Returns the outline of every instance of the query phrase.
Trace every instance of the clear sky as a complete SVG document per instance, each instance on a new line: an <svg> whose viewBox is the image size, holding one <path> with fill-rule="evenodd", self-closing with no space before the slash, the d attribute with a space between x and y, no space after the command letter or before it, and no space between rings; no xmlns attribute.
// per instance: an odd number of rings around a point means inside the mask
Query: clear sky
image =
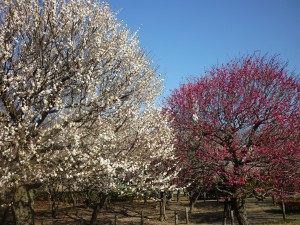
<svg viewBox="0 0 300 225"><path fill-rule="evenodd" d="M142 47L148 52L155 65L159 66L158 73L162 74L165 79L165 90L162 96L167 97L172 89L178 88L180 83L185 83L188 77L201 76L205 70L214 65L224 63L237 56L258 51L262 53L279 54L282 60L289 60L289 69L300 73L300 0L175 0L107 0L113 11L118 12L117 18L124 21L133 32L139 29L139 37Z"/></svg>

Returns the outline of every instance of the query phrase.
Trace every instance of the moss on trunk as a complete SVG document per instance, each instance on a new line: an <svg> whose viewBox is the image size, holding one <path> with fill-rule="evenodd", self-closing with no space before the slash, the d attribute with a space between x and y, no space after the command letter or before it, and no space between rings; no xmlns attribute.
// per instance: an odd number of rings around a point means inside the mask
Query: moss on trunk
<svg viewBox="0 0 300 225"><path fill-rule="evenodd" d="M32 192L30 188L25 185L21 185L17 187L16 187L13 200L13 206L12 206L15 223L15 225L34 225L34 211L32 207Z"/></svg>

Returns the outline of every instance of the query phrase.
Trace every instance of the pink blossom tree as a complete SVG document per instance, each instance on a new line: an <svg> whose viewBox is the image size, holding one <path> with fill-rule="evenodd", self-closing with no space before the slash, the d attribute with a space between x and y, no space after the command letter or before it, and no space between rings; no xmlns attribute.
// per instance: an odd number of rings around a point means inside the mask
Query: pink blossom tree
<svg viewBox="0 0 300 225"><path fill-rule="evenodd" d="M176 137L175 146L180 157L182 166L190 178L190 182L207 184L230 196L232 200L232 206L236 215L238 223L244 225L249 224L244 203L246 198L250 195L269 190L280 192L291 193L299 191L300 176L299 171L300 139L300 87L299 76L290 73L286 68L286 64L281 63L278 57L258 56L254 54L245 56L230 61L226 64L213 68L202 77L182 85L171 94L166 103L166 109L172 122Z"/></svg>

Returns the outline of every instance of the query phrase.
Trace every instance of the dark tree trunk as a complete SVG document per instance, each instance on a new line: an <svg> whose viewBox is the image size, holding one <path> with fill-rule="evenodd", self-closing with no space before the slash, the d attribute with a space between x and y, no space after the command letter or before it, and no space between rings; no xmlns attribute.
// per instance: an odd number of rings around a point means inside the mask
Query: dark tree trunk
<svg viewBox="0 0 300 225"><path fill-rule="evenodd" d="M275 197L273 193L272 196L272 201L274 207L276 204Z"/></svg>
<svg viewBox="0 0 300 225"><path fill-rule="evenodd" d="M201 192L199 191L194 192L191 196L190 194L190 200L189 204L190 208L190 213L192 213L194 208L194 206L197 200L198 200L198 196L199 197Z"/></svg>
<svg viewBox="0 0 300 225"><path fill-rule="evenodd" d="M219 193L217 189L215 189L215 195L217 202L218 204L219 202Z"/></svg>
<svg viewBox="0 0 300 225"><path fill-rule="evenodd" d="M107 194L100 192L99 195L99 200L97 204L96 203L93 209L92 217L90 221L90 225L95 225L97 222L97 217L100 210L101 209L102 209L106 202L108 196L107 195Z"/></svg>
<svg viewBox="0 0 300 225"><path fill-rule="evenodd" d="M34 225L34 211L32 207L32 199L31 190L30 186L25 185L21 185L17 187L16 186L15 192L13 198L13 204L12 208L15 222L15 225Z"/></svg>
<svg viewBox="0 0 300 225"><path fill-rule="evenodd" d="M178 190L177 193L177 202L179 202L180 196L180 190Z"/></svg>
<svg viewBox="0 0 300 225"><path fill-rule="evenodd" d="M57 212L59 207L59 203L56 201L52 201L51 208L51 214L52 218L56 218L57 216Z"/></svg>
<svg viewBox="0 0 300 225"><path fill-rule="evenodd" d="M148 203L147 202L147 194L145 192L143 196L144 204Z"/></svg>
<svg viewBox="0 0 300 225"><path fill-rule="evenodd" d="M159 220L161 221L165 221L167 219L166 212L166 203L167 201L166 196L166 192L161 192L160 195L160 216Z"/></svg>
<svg viewBox="0 0 300 225"><path fill-rule="evenodd" d="M70 191L70 195L73 207L74 206L75 207L77 203L77 200L72 191Z"/></svg>
<svg viewBox="0 0 300 225"><path fill-rule="evenodd" d="M59 188L57 187L49 187L48 192L49 190L50 200L51 210L51 214L53 218L56 218L58 209L59 207Z"/></svg>
<svg viewBox="0 0 300 225"><path fill-rule="evenodd" d="M0 224L5 224L5 223L7 219L9 214L10 208L8 205L4 205L6 206L0 207L1 218L0 219Z"/></svg>
<svg viewBox="0 0 300 225"><path fill-rule="evenodd" d="M226 225L227 224L227 220L230 216L231 207L231 203L229 202L227 198L226 198L224 202L224 206L223 217L223 225Z"/></svg>
<svg viewBox="0 0 300 225"><path fill-rule="evenodd" d="M232 210L234 210L234 213L236 217L237 221L239 225L250 225L249 221L248 220L247 213L245 207L245 199L244 199L240 197L237 197L232 199Z"/></svg>

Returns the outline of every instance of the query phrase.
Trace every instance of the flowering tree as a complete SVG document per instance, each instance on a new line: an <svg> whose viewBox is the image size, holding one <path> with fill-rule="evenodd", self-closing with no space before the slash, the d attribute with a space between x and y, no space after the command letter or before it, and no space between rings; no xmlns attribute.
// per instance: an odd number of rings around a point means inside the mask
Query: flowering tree
<svg viewBox="0 0 300 225"><path fill-rule="evenodd" d="M141 193L150 192L156 190L165 190L169 188L174 175L174 155L172 142L173 138L172 134L173 134L166 117L162 115L161 111L157 109L149 109L136 115L125 124L128 124L118 131L116 139L117 141L116 147L118 151L116 159L117 161L118 168L122 168L123 173L119 173L119 179L126 183L127 187Z"/></svg>
<svg viewBox="0 0 300 225"><path fill-rule="evenodd" d="M144 197L154 192L160 195L160 220L166 220L166 215L165 211L166 205L166 192L172 190L175 186L171 184L177 173L178 169L176 165L172 143L173 139L173 133L167 121L167 117L162 114L160 110L151 111L147 110L143 114L138 116L134 121L129 124L124 131L131 136L123 135L120 136L132 141L125 143L123 138L121 138L121 143L117 146L124 146L126 150L124 152L126 156L126 161L122 160L122 165L129 165L128 169L123 169L123 171L130 171L125 173L122 179L126 182L126 186L133 192L144 195ZM128 132L129 129L132 132Z"/></svg>
<svg viewBox="0 0 300 225"><path fill-rule="evenodd" d="M191 175L192 182L209 182L210 185L231 196L233 207L239 223L244 225L249 224L244 204L244 200L247 196L270 189L294 192L299 191L300 176L299 171L299 160L300 148L299 144L300 128L300 86L299 79L295 76L290 76L282 63L275 57L269 58L265 56L261 57L254 55L250 55L233 60L226 64L212 69L203 77L183 85L172 93L168 99L166 108L171 119L177 140L175 146L181 159L181 163L187 174Z"/></svg>
<svg viewBox="0 0 300 225"><path fill-rule="evenodd" d="M137 38L124 26L116 20L115 16L106 4L82 0L54 1L50 0L38 1L9 1L3 0L0 5L0 122L0 179L1 193L14 191L13 209L17 224L33 224L33 218L29 190L47 182L56 181L66 185L71 181L78 185L90 182L93 175L97 174L95 186L104 190L111 186L116 162L111 162L113 154L123 152L115 143L120 143L121 132L129 122L132 115L145 111L159 93L161 80L156 77L156 70L139 45ZM148 141L158 151L158 141ZM124 157L125 161L129 162L129 158Z"/></svg>
<svg viewBox="0 0 300 225"><path fill-rule="evenodd" d="M60 186L67 187L71 190L79 190L98 193L98 202L92 202L94 212L91 220L91 224L96 223L97 213L103 206L110 192L116 192L120 194L144 194L150 192L161 190L167 190L171 187L170 182L174 175L174 167L172 163L174 159L172 143L172 132L165 117L157 109L147 109L136 114L126 115L126 122L123 122L121 126L112 121L104 121L100 118L92 124L75 128L73 126L60 133L55 138L59 146L66 146L59 151L50 151L42 164L46 165L48 177L47 182L49 186Z"/></svg>

